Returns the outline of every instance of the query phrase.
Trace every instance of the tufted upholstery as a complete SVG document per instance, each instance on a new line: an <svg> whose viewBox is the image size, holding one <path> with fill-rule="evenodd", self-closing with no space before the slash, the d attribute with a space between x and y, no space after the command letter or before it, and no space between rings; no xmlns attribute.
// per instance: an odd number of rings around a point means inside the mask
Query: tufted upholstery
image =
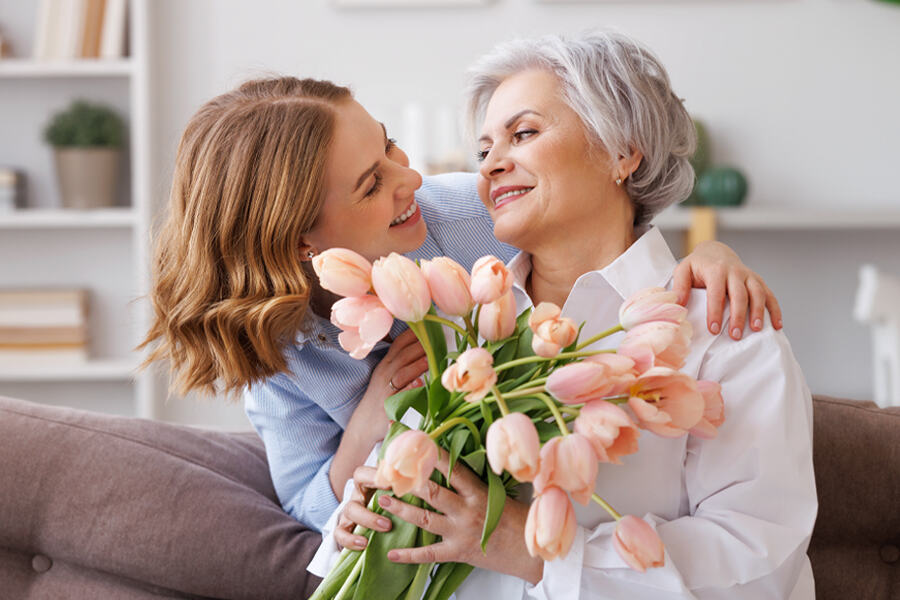
<svg viewBox="0 0 900 600"><path fill-rule="evenodd" d="M106 416L0 398L0 596L3 600L193 598L306 598L319 581L304 570L318 543L319 536L303 528L279 509L268 475L261 444L255 435L218 433L134 419ZM817 396L814 403L814 452L820 503L818 520L809 551L815 574L818 599L900 600L900 409L879 409L873 404Z"/></svg>

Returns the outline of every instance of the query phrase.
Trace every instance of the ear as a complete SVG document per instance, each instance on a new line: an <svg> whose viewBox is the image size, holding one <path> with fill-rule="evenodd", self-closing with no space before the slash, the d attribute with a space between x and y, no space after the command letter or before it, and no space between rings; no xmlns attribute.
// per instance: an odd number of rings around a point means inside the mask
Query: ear
<svg viewBox="0 0 900 600"><path fill-rule="evenodd" d="M629 156L619 155L617 162L617 166L615 174L618 178L624 180L631 176L637 169L643 159L643 155L638 149L632 149Z"/></svg>
<svg viewBox="0 0 900 600"><path fill-rule="evenodd" d="M302 236L298 250L300 254L300 260L303 262L311 262L312 259L318 252L317 248L307 236Z"/></svg>

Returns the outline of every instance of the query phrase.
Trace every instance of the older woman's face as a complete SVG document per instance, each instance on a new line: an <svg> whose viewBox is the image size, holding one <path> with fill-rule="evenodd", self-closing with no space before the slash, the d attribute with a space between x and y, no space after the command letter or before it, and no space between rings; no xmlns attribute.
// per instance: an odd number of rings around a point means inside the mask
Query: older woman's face
<svg viewBox="0 0 900 600"><path fill-rule="evenodd" d="M495 236L500 240L532 252L544 243L550 243L561 234L583 230L603 218L600 204L606 192L614 187L608 155L592 146L588 140L581 120L563 99L559 82L552 73L542 70L528 70L516 74L503 81L491 97L479 140L481 164L478 193L495 221Z"/></svg>

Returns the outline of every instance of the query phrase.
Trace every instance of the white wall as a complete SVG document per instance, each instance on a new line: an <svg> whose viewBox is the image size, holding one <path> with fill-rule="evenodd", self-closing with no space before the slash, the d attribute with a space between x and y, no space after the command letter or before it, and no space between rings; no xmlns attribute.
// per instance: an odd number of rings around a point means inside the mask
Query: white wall
<svg viewBox="0 0 900 600"><path fill-rule="evenodd" d="M766 205L887 207L900 205L896 182L900 128L900 8L870 0L635 0L631 2L540 3L535 0L496 0L487 6L455 9L338 9L329 1L155 0L150 42L153 48L154 166L159 198L165 198L177 138L187 119L202 102L253 75L270 72L326 78L352 85L363 104L398 134L402 105L413 100L429 107L458 103L466 66L498 41L518 35L577 31L590 26L613 26L651 45L667 65L675 87L693 114L706 122L710 131L715 162L738 165L750 178L749 204ZM865 397L871 393L868 332L850 319L858 263L869 260L900 274L900 234L890 230L877 232L728 234L724 239L775 286L786 312L786 323L800 361L815 392ZM182 418L177 403L169 406L171 418Z"/></svg>

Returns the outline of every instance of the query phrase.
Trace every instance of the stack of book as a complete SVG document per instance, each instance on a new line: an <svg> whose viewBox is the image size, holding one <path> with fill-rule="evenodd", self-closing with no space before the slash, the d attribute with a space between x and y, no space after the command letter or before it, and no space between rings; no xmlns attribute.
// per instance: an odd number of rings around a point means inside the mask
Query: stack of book
<svg viewBox="0 0 900 600"><path fill-rule="evenodd" d="M125 56L126 46L127 0L40 0L36 23L34 58L40 60L66 60L86 58L96 58L113 59Z"/></svg>
<svg viewBox="0 0 900 600"><path fill-rule="evenodd" d="M83 290L68 289L64 290L0 290L0 361L4 366L45 364L49 362L79 363L87 361L87 292Z"/></svg>

